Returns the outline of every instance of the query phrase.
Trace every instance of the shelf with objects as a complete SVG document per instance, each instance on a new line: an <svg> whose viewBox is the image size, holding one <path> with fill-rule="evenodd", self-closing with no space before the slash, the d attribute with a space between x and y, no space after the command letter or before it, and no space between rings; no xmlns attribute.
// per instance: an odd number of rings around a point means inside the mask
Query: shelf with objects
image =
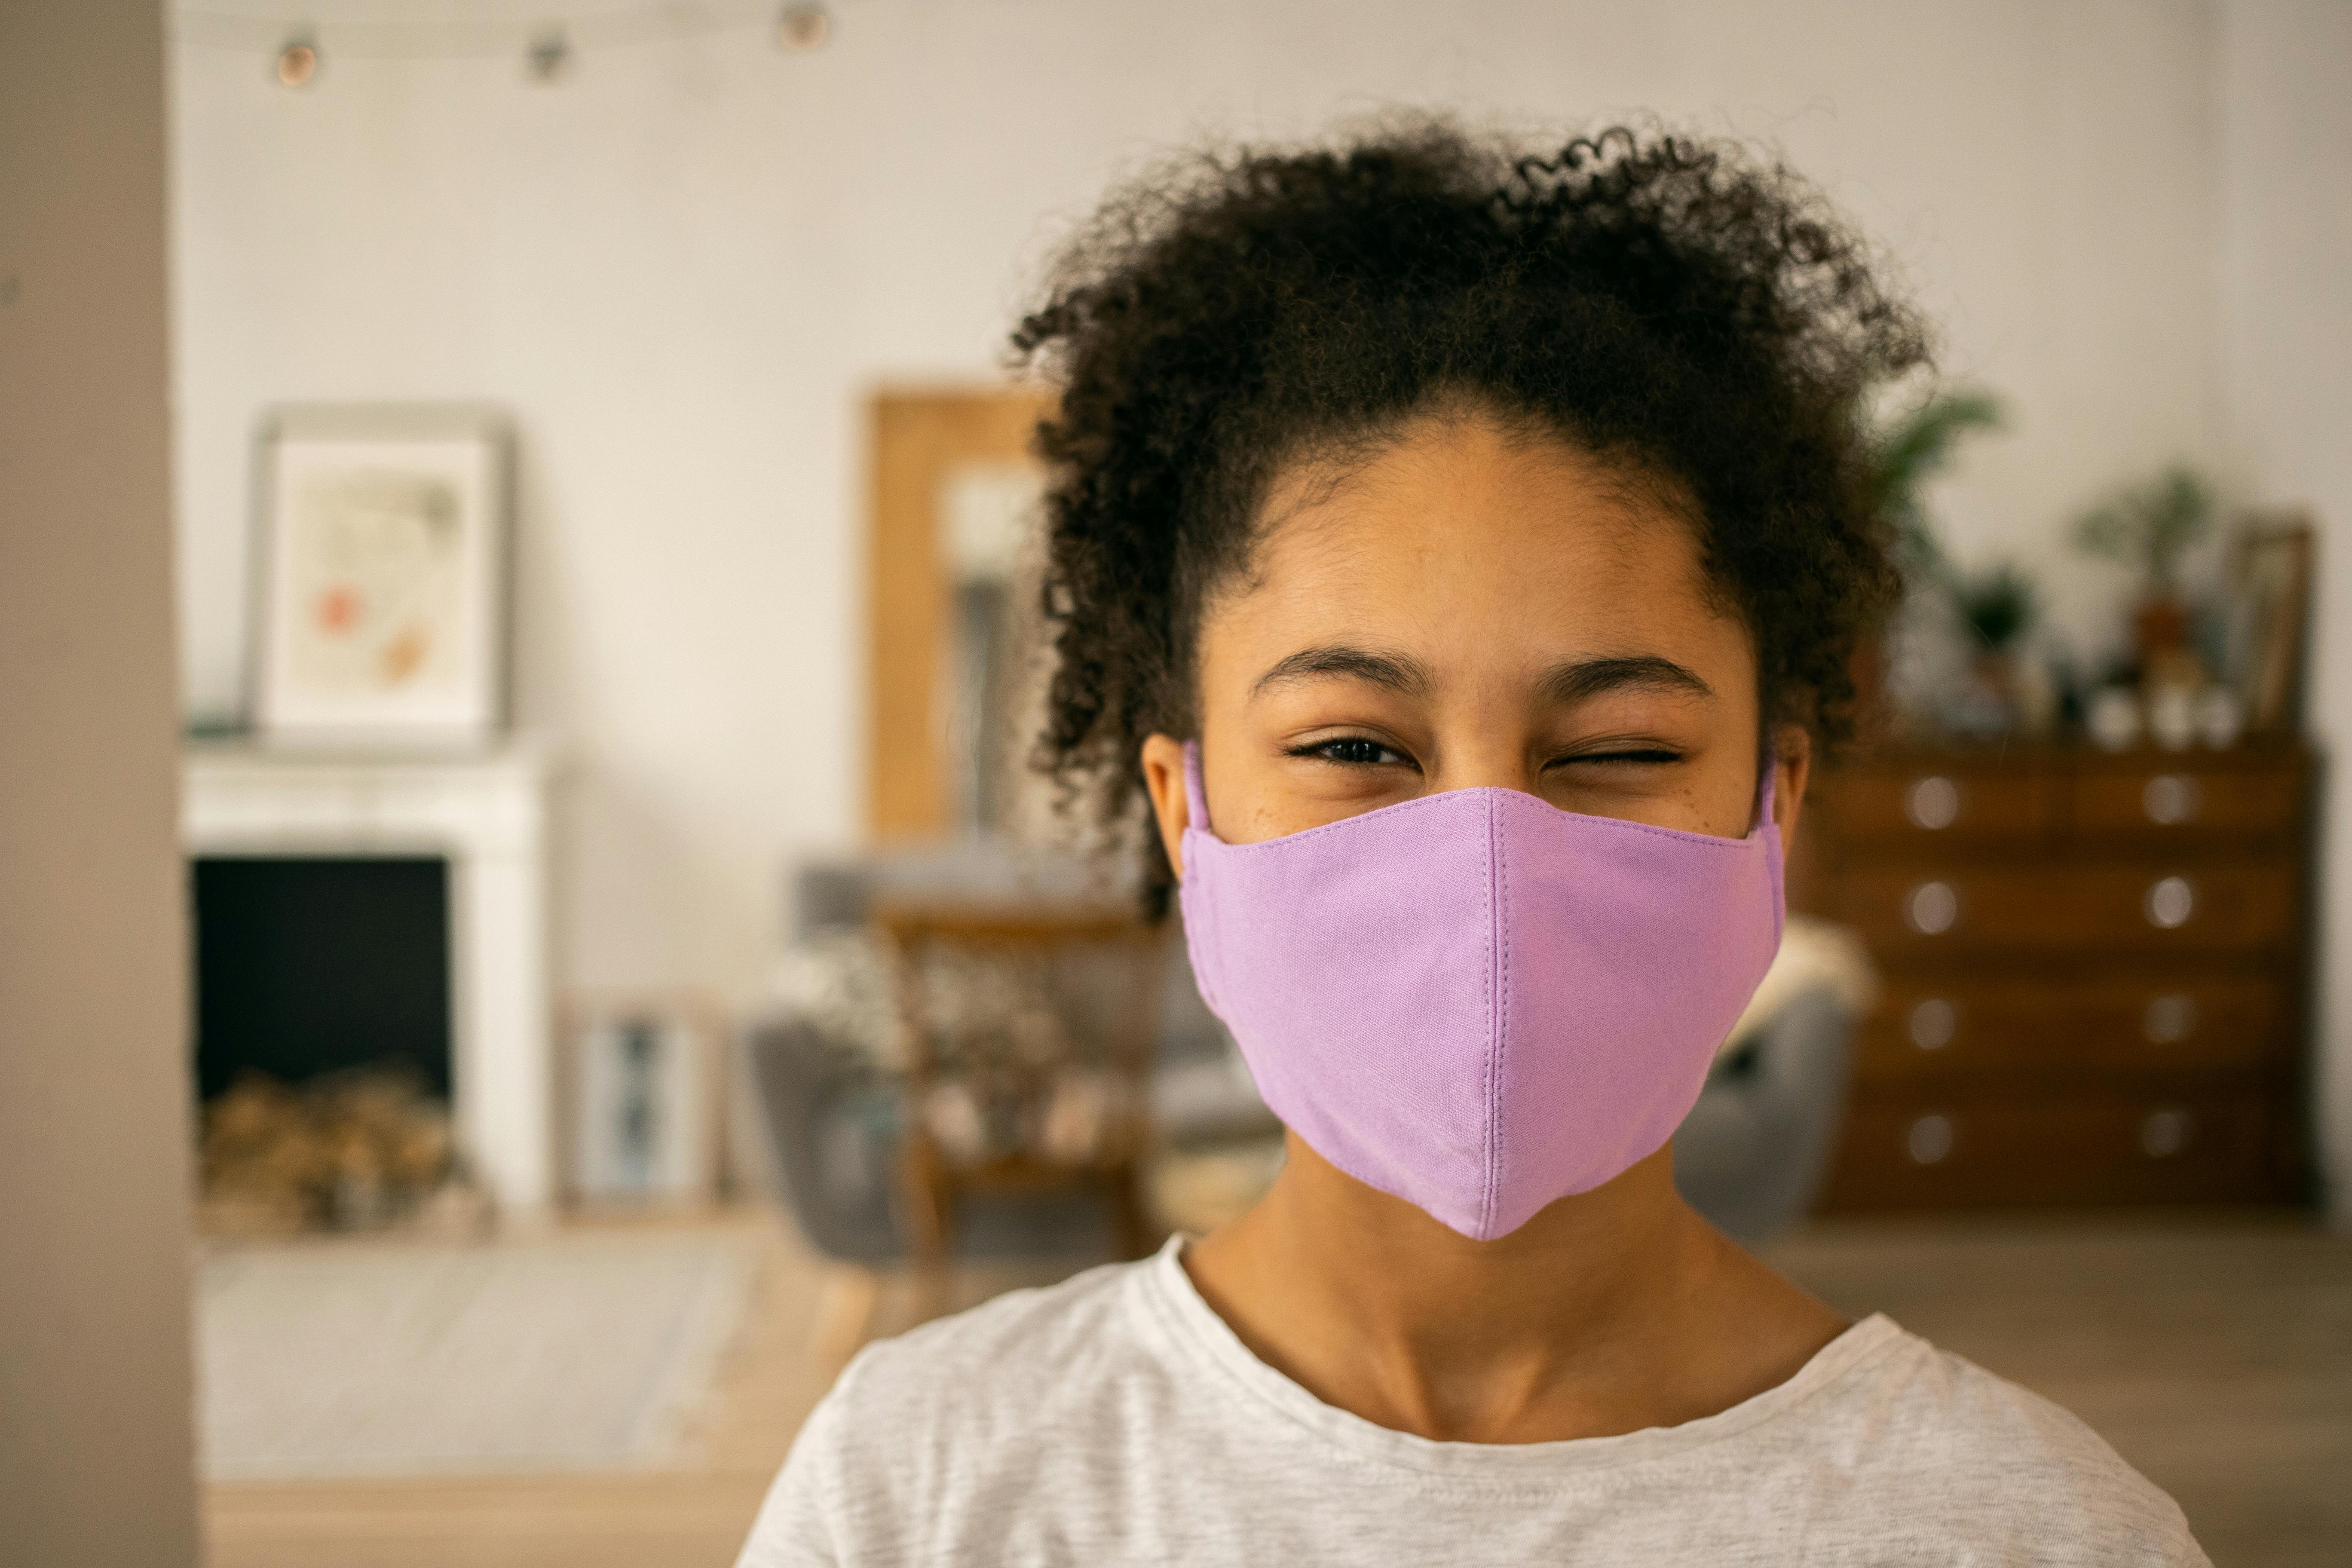
<svg viewBox="0 0 2352 1568"><path fill-rule="evenodd" d="M2300 728L2312 530L2302 517L2247 514L2220 549L2192 552L2217 531L2213 494L2192 472L2177 468L2119 491L2075 522L2076 547L2137 573L2126 623L2088 680L2068 651L2095 638L2028 636L2038 606L2032 581L2012 567L1969 578L1923 536L1898 636L1871 655L1896 689L1868 694L1879 731L1816 775L1809 813L1804 906L1856 931L1882 984L1858 1037L1850 1103L1822 1205L1844 1211L1992 1205L2306 1202L2312 1179L2305 1124L2315 758ZM1939 614L1947 629L1941 679L1919 652Z"/></svg>

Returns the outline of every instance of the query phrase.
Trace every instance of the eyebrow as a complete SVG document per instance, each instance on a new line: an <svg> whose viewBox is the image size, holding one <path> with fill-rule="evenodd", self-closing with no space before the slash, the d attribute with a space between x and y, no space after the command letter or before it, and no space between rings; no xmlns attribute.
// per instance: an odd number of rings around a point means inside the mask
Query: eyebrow
<svg viewBox="0 0 2352 1568"><path fill-rule="evenodd" d="M1572 705L1606 692L1645 689L1684 693L1712 699L1713 689L1691 669L1662 657L1643 655L1563 662L1547 670L1537 684L1543 700L1560 705ZM1251 686L1253 699L1273 687L1329 675L1355 679L1412 697L1426 696L1435 684L1428 667L1409 655L1376 652L1340 644L1300 649L1270 666Z"/></svg>
<svg viewBox="0 0 2352 1568"><path fill-rule="evenodd" d="M1306 648L1286 657L1267 668L1254 683L1249 693L1254 698L1273 687L1318 677L1338 675L1361 680L1409 696L1425 696L1434 684L1426 666L1407 655L1384 654L1341 645Z"/></svg>
<svg viewBox="0 0 2352 1568"><path fill-rule="evenodd" d="M1605 692L1644 689L1685 693L1710 699L1715 695L1710 686L1692 670L1664 658L1647 655L1565 662L1550 668L1538 682L1538 689L1548 700L1563 705L1572 705Z"/></svg>

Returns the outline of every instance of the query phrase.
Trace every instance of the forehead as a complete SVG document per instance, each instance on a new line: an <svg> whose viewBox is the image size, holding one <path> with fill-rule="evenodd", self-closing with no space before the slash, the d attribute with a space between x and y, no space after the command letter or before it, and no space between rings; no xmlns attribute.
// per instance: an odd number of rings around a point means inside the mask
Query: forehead
<svg viewBox="0 0 2352 1568"><path fill-rule="evenodd" d="M1361 636L1370 629L1495 656L1661 651L1659 645L1745 639L1745 630L1708 589L1690 508L1672 485L1599 459L1559 437L1515 432L1488 418L1467 416L1422 417L1369 453L1294 463L1269 486L1248 571L1211 609L1209 623L1274 637Z"/></svg>

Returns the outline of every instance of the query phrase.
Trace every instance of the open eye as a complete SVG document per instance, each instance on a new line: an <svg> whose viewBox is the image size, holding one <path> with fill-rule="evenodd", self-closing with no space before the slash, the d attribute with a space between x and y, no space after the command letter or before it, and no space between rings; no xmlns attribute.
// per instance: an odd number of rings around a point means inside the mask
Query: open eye
<svg viewBox="0 0 2352 1568"><path fill-rule="evenodd" d="M1294 757L1309 758L1351 766L1369 766L1410 763L1411 759L1393 748L1370 737L1359 736L1341 736L1312 742L1289 749L1286 754Z"/></svg>

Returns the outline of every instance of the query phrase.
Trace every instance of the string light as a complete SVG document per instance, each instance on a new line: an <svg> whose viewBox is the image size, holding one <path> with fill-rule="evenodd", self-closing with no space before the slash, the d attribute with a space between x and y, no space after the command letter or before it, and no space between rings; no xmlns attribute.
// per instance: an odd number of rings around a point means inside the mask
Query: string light
<svg viewBox="0 0 2352 1568"><path fill-rule="evenodd" d="M765 27L775 47L790 53L812 53L833 40L835 8L824 0L657 0L583 9L530 26L506 5L483 5L429 21L330 16L325 19L340 60L514 58L519 52L529 79L548 84L568 77L584 53ZM312 84L324 63L314 0L269 0L257 10L277 10L277 16L211 9L203 0L166 5L168 33L174 44L252 52L268 60L273 79L290 89Z"/></svg>
<svg viewBox="0 0 2352 1568"><path fill-rule="evenodd" d="M290 38L282 45L276 58L275 72L278 82L289 88L303 88L315 78L320 63L320 57L315 42L305 37L298 36Z"/></svg>
<svg viewBox="0 0 2352 1568"><path fill-rule="evenodd" d="M569 71L574 53L566 33L561 26L552 26L540 31L531 41L526 57L529 71L533 79L542 83L552 83Z"/></svg>
<svg viewBox="0 0 2352 1568"><path fill-rule="evenodd" d="M778 16L775 31L777 46L789 51L803 52L821 47L829 38L832 25L830 15L822 4L809 3L788 4Z"/></svg>

